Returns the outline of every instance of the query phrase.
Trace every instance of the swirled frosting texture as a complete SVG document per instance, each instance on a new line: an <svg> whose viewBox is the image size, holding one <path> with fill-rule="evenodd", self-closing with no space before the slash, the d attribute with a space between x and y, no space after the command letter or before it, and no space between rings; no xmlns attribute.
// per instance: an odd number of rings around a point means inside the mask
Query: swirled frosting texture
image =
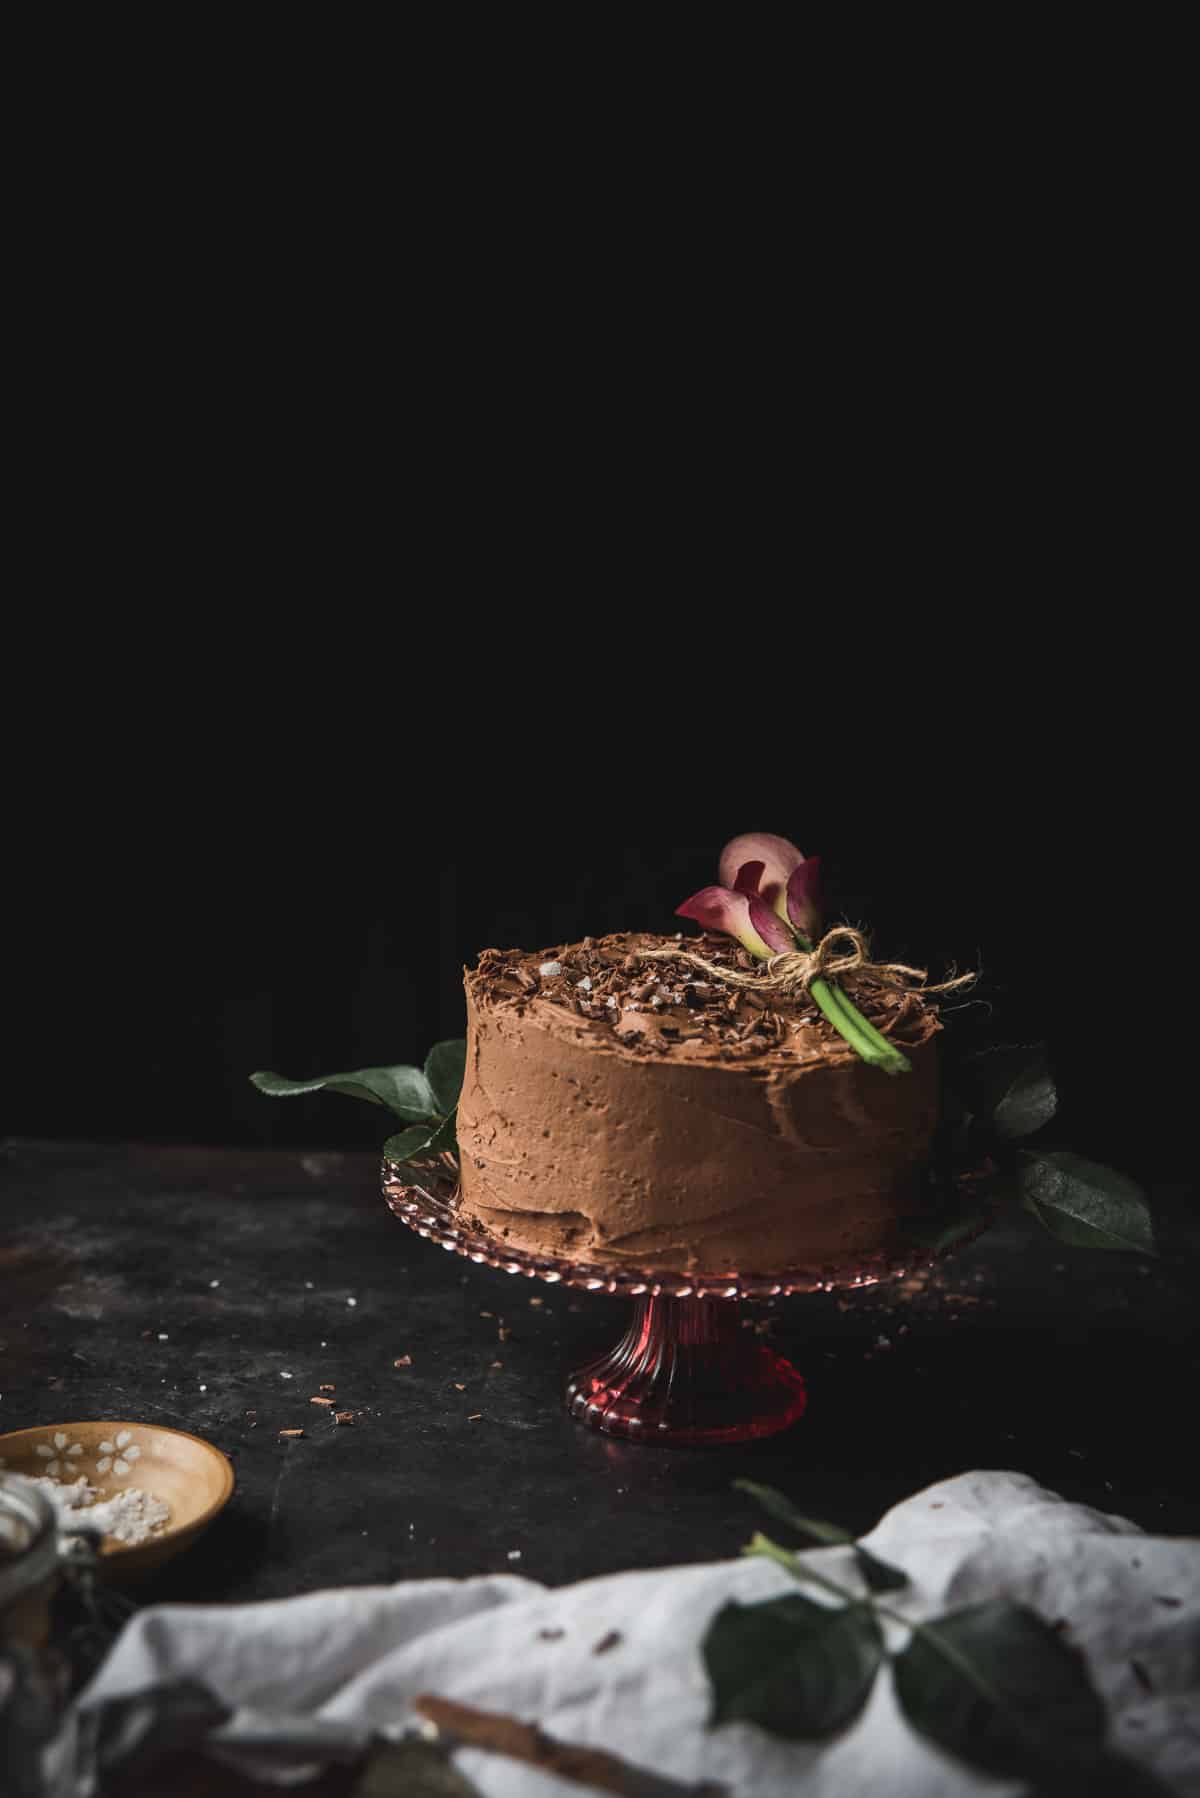
<svg viewBox="0 0 1200 1798"><path fill-rule="evenodd" d="M856 1001L906 1049L913 1072L892 1078L862 1062L805 999L793 1003L720 986L679 962L639 962L636 949L677 946L672 939L625 934L529 955L488 950L465 976L468 1021L466 1073L457 1115L464 1207L492 1232L529 1251L720 1273L830 1266L895 1246L900 1219L920 1209L921 1174L937 1118L936 1013L913 995L855 993ZM722 938L688 942L712 959L732 959L738 952Z"/></svg>

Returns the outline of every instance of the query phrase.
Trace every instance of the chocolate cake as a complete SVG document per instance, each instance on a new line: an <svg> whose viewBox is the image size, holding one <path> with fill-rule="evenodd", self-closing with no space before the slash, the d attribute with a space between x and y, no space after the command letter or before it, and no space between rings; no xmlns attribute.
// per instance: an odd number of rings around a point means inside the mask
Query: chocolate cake
<svg viewBox="0 0 1200 1798"><path fill-rule="evenodd" d="M853 996L862 1013L908 1056L912 1071L893 1079L863 1061L822 1016L810 996L726 985L683 960L681 938L625 933L533 953L487 950L465 977L468 1022L466 1071L457 1118L464 1212L525 1251L717 1273L832 1267L900 1245L904 1219L921 1208L923 1171L937 1118L936 1009L918 994L863 986ZM759 965L727 936L708 933L685 944L712 963L753 973ZM675 950L670 960L639 960L644 949Z"/></svg>

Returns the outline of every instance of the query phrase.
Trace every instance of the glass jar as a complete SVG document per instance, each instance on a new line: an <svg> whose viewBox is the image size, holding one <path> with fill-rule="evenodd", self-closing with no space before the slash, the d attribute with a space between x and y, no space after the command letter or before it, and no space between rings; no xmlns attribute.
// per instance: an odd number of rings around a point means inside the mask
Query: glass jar
<svg viewBox="0 0 1200 1798"><path fill-rule="evenodd" d="M69 1693L69 1666L53 1646L51 1607L61 1579L58 1529L54 1509L37 1487L16 1475L0 1474L0 1765L13 1783L10 1788L18 1796L44 1792L44 1750L56 1732L60 1710Z"/></svg>

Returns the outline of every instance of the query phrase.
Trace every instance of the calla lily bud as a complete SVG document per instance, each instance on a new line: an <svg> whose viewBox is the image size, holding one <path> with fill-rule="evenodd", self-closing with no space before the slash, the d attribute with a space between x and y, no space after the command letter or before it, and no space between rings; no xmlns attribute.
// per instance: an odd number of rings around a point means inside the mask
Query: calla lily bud
<svg viewBox="0 0 1200 1798"><path fill-rule="evenodd" d="M699 891L677 908L676 915L695 920L706 929L731 935L758 959L768 959L774 954L792 950L795 946L792 934L761 899L721 886L709 886Z"/></svg>
<svg viewBox="0 0 1200 1798"><path fill-rule="evenodd" d="M747 833L732 839L725 847L720 857L719 876L723 884L736 886L741 871L756 863L761 864L757 893L785 922L788 918L787 899L787 884L794 870L804 863L805 858L800 850L787 839L768 833Z"/></svg>
<svg viewBox="0 0 1200 1798"><path fill-rule="evenodd" d="M820 893L820 857L812 857L805 860L791 872L786 889L786 906L788 918L793 927L812 941L819 935L821 924Z"/></svg>

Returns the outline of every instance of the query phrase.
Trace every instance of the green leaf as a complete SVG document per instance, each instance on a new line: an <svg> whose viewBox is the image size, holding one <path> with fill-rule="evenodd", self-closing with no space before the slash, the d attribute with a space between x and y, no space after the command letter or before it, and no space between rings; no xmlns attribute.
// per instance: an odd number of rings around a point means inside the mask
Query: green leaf
<svg viewBox="0 0 1200 1798"><path fill-rule="evenodd" d="M847 1726L866 1703L883 1654L883 1640L872 1612L859 1604L836 1610L795 1594L752 1605L729 1602L718 1611L704 1636L702 1652L713 1691L711 1726L737 1720L753 1722L779 1736L803 1740L821 1739Z"/></svg>
<svg viewBox="0 0 1200 1798"><path fill-rule="evenodd" d="M974 1237L992 1221L992 1206L988 1201L1000 1188L1000 1181L994 1178L973 1183L971 1190L965 1197L960 1189L954 1191L951 1203L941 1206L931 1214L907 1219L905 1226L908 1239L928 1255L942 1255L959 1241Z"/></svg>
<svg viewBox="0 0 1200 1798"><path fill-rule="evenodd" d="M907 1576L900 1570L886 1563L858 1544L853 1536L836 1525L803 1516L797 1512L786 1496L774 1488L743 1479L734 1481L735 1488L746 1492L755 1498L772 1516L806 1536L821 1543L853 1546L859 1569L866 1584L873 1591L898 1590L908 1583Z"/></svg>
<svg viewBox="0 0 1200 1798"><path fill-rule="evenodd" d="M429 1152L435 1154L445 1151L457 1154L458 1148L456 1133L456 1111L452 1110L448 1117L442 1120L429 1142Z"/></svg>
<svg viewBox="0 0 1200 1798"><path fill-rule="evenodd" d="M447 1119L429 1121L391 1136L384 1143L382 1152L385 1159L399 1163L409 1162L419 1157L426 1158L438 1155L444 1150L455 1151L457 1147L455 1136L455 1119L453 1115Z"/></svg>
<svg viewBox="0 0 1200 1798"><path fill-rule="evenodd" d="M325 1090L342 1093L385 1106L407 1121L425 1120L450 1108L437 1105L429 1079L415 1067L398 1065L387 1067L374 1067L297 1081L269 1071L258 1071L249 1076L253 1085L268 1096L281 1097L299 1096Z"/></svg>
<svg viewBox="0 0 1200 1798"><path fill-rule="evenodd" d="M436 1099L435 1109L442 1114L452 1113L457 1105L465 1074L466 1044L462 1038L439 1042L430 1050L425 1063L424 1075Z"/></svg>
<svg viewBox="0 0 1200 1798"><path fill-rule="evenodd" d="M1015 1140L1033 1134L1054 1116L1058 1105L1055 1084L1048 1065L1045 1044L994 1047L969 1058L962 1066L960 1079L968 1107L1003 1141Z"/></svg>
<svg viewBox="0 0 1200 1798"><path fill-rule="evenodd" d="M918 1732L977 1768L1001 1775L1040 1779L1057 1769L1096 1763L1102 1757L1106 1718L1103 1702L1091 1686L1082 1657L1030 1609L1006 1599L996 1599L949 1614L918 1629L894 1663L895 1691L907 1719Z"/></svg>
<svg viewBox="0 0 1200 1798"><path fill-rule="evenodd" d="M443 1127L439 1123L435 1125L426 1124L414 1126L391 1136L384 1143L382 1153L386 1160L402 1164L428 1153L433 1136Z"/></svg>
<svg viewBox="0 0 1200 1798"><path fill-rule="evenodd" d="M1141 1188L1127 1175L1064 1150L1022 1151L1017 1170L1025 1207L1058 1240L1077 1246L1155 1253L1152 1216Z"/></svg>

